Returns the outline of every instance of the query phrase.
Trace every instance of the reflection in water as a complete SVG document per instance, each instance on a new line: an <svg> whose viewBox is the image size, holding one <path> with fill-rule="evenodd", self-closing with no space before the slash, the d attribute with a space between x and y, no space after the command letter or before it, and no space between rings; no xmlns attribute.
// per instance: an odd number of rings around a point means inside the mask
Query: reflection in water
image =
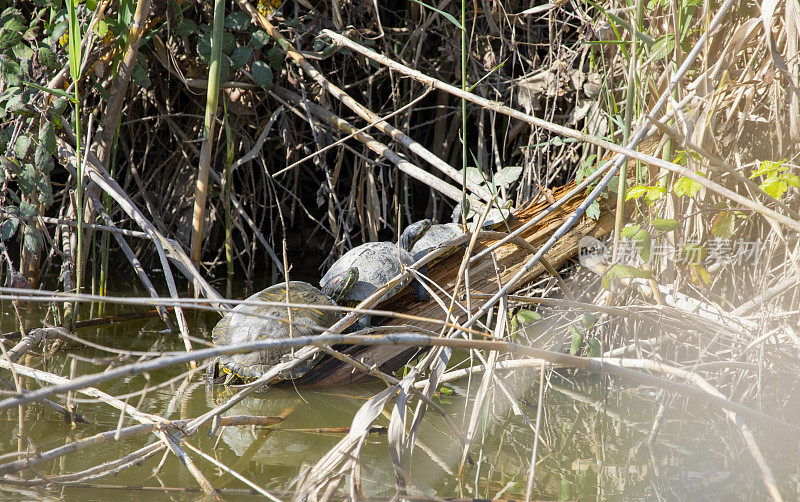
<svg viewBox="0 0 800 502"><path fill-rule="evenodd" d="M533 491L533 498L556 499L632 498L637 499L751 499L764 497L763 485L738 433L728 425L719 410L692 404L683 398L625 387L626 383L564 371L548 374ZM538 395L538 371L497 372L500 385L494 385L481 412L484 419L476 435L463 476L456 479L461 454L459 442L440 416L428 410L408 465L411 494L445 497L524 498L529 468ZM280 387L247 399L227 411L226 415L284 416L284 421L270 429L250 426L222 427L217 436L209 436L207 427L186 440L270 491L286 494L292 490L292 481L305 466L313 465L340 440L362 403L385 387L379 384L331 389ZM41 452L118 427L119 413L102 403L81 401L77 410L93 422L72 429L54 412L35 403L25 407L24 443ZM150 388L140 409L171 419L197 417L230 395L224 387L209 387L197 380L155 388L186 369L174 367L150 374ZM114 476L91 481L102 485L195 488L197 483L171 455L156 478L150 477L161 458L157 456ZM362 484L366 497L391 496L396 492L385 433L373 432L361 451ZM74 472L121 457L153 441L152 435L100 445L36 467L42 475L59 475ZM157 320L102 328L82 336L113 345L114 340L125 339L133 349L181 349L179 339L164 336ZM798 457L794 442L767 430L756 428L760 444L786 496L796 493ZM473 379L470 387L465 379L452 385L456 395L436 398L455 423L466 429L478 380ZM140 499L142 494L134 489L112 490L83 486L63 491L64 498L85 500ZM0 454L18 451L17 409L0 413ZM238 490L244 486L197 457L196 464L215 486ZM101 389L117 396L144 388L141 376L107 382ZM0 497L21 500L61 494L60 490L31 490L0 486ZM104 352L70 349L81 357L77 373L96 373L107 366L93 364ZM45 370L65 375L71 359L63 351L43 366ZM190 500L196 495L147 492L147 498ZM194 332L205 333L214 322L200 317L192 320ZM662 421L656 422L660 403L667 403ZM390 407L375 425L387 426ZM770 387L780 382L764 381L765 397ZM506 392L519 403L513 408ZM129 402L138 403L140 396L134 395Z"/></svg>

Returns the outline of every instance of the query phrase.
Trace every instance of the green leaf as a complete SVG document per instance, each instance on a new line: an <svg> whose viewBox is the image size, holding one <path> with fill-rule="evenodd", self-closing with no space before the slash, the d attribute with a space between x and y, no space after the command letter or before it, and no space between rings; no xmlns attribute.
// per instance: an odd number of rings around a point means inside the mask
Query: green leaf
<svg viewBox="0 0 800 502"><path fill-rule="evenodd" d="M19 85L22 81L23 73L22 69L19 63L9 58L0 58L0 77L4 80L6 85L13 86Z"/></svg>
<svg viewBox="0 0 800 502"><path fill-rule="evenodd" d="M39 142L48 154L53 154L56 150L56 139L53 126L44 116L41 120L39 130Z"/></svg>
<svg viewBox="0 0 800 502"><path fill-rule="evenodd" d="M243 11L239 10L230 14L226 16L224 25L228 28L233 30L242 31L247 30L250 26L251 22L251 18L249 14Z"/></svg>
<svg viewBox="0 0 800 502"><path fill-rule="evenodd" d="M179 36L187 36L193 34L197 32L198 28L197 24L189 18L184 18L173 31L174 35Z"/></svg>
<svg viewBox="0 0 800 502"><path fill-rule="evenodd" d="M96 9L98 1L96 0L86 0L85 3L86 7L89 11L93 11Z"/></svg>
<svg viewBox="0 0 800 502"><path fill-rule="evenodd" d="M642 229L634 235L634 239L636 246L639 250L641 258L645 262L649 262L651 255L651 236L646 230Z"/></svg>
<svg viewBox="0 0 800 502"><path fill-rule="evenodd" d="M96 23L94 30L98 37L103 38L108 34L109 30L108 24L105 20L101 19Z"/></svg>
<svg viewBox="0 0 800 502"><path fill-rule="evenodd" d="M762 190L772 197L776 199L780 199L788 189L788 184L779 177L777 176L770 176L761 183L760 186Z"/></svg>
<svg viewBox="0 0 800 502"><path fill-rule="evenodd" d="M641 227L637 223L632 225L627 225L621 230L620 235L623 238L631 238L639 231Z"/></svg>
<svg viewBox="0 0 800 502"><path fill-rule="evenodd" d="M206 61L210 58L211 52L211 36L210 32L202 32L198 38L197 47L197 51L200 56Z"/></svg>
<svg viewBox="0 0 800 502"><path fill-rule="evenodd" d="M800 179L797 175L790 173L785 173L780 176L786 183L796 188L800 188Z"/></svg>
<svg viewBox="0 0 800 502"><path fill-rule="evenodd" d="M141 87L146 88L150 87L152 83L144 67L138 61L134 66L132 73L132 77L135 83Z"/></svg>
<svg viewBox="0 0 800 502"><path fill-rule="evenodd" d="M661 232L666 232L673 231L680 227L680 223L674 219L653 219L651 223L654 229Z"/></svg>
<svg viewBox="0 0 800 502"><path fill-rule="evenodd" d="M283 67L284 61L284 54L279 47L274 46L268 50L266 54L269 61L270 67L275 71L279 71Z"/></svg>
<svg viewBox="0 0 800 502"><path fill-rule="evenodd" d="M721 211L716 217L713 222L712 231L714 235L722 239L729 239L733 233L735 228L735 213L732 211Z"/></svg>
<svg viewBox="0 0 800 502"><path fill-rule="evenodd" d="M690 179L686 177L681 177L674 183L673 188L673 193L678 196L694 197L697 193L703 186L698 182Z"/></svg>
<svg viewBox="0 0 800 502"><path fill-rule="evenodd" d="M624 264L617 264L612 266L608 273L612 278L626 279L629 278L639 278L648 279L652 278L652 273L642 269Z"/></svg>
<svg viewBox="0 0 800 502"><path fill-rule="evenodd" d="M656 59L662 59L670 55L674 50L675 43L674 42L674 35L671 33L667 33L666 35L659 37L651 48L652 57Z"/></svg>
<svg viewBox="0 0 800 502"><path fill-rule="evenodd" d="M31 153L31 147L33 144L32 138L28 134L19 135L14 145L13 149L15 154L18 159L22 160L28 157L29 153Z"/></svg>
<svg viewBox="0 0 800 502"><path fill-rule="evenodd" d="M635 185L629 187L626 192L625 200L627 201L638 198L643 195L647 194L647 187L642 185Z"/></svg>
<svg viewBox="0 0 800 502"><path fill-rule="evenodd" d="M596 338L592 338L587 341L587 357L600 357L602 354L602 347L600 342Z"/></svg>
<svg viewBox="0 0 800 502"><path fill-rule="evenodd" d="M268 64L262 61L254 61L251 67L253 77L256 83L262 87L268 90L273 86L273 74Z"/></svg>
<svg viewBox="0 0 800 502"><path fill-rule="evenodd" d="M52 30L49 36L45 39L45 43L51 45L57 42L68 30L68 20L64 19L53 26L52 25Z"/></svg>
<svg viewBox="0 0 800 502"><path fill-rule="evenodd" d="M0 29L0 52L5 52L8 48L13 47L19 43L23 39L23 35L27 27L20 17L15 16L9 18Z"/></svg>
<svg viewBox="0 0 800 502"><path fill-rule="evenodd" d="M249 61L253 51L250 47L245 46L241 46L236 48L230 56L231 60L231 69L237 70L242 67L246 65Z"/></svg>
<svg viewBox="0 0 800 502"><path fill-rule="evenodd" d="M74 1L67 0L68 26L68 57L71 77L74 82L80 81L81 46L82 36L80 29L80 25L77 18L77 9Z"/></svg>
<svg viewBox="0 0 800 502"><path fill-rule="evenodd" d="M46 207L48 207L53 204L54 200L53 196L51 183L48 175L43 174L37 178L36 182L37 192L37 197L38 201Z"/></svg>
<svg viewBox="0 0 800 502"><path fill-rule="evenodd" d="M13 237L15 234L19 225L20 221L17 217L8 217L3 220L0 224L0 241L5 241Z"/></svg>
<svg viewBox="0 0 800 502"><path fill-rule="evenodd" d="M666 188L659 186L651 186L647 187L647 191L645 196L645 200L647 204L652 206L654 204L666 194Z"/></svg>
<svg viewBox="0 0 800 502"><path fill-rule="evenodd" d="M37 51L37 60L46 67L50 69L55 69L60 67L55 53L46 46L41 46Z"/></svg>
<svg viewBox="0 0 800 502"><path fill-rule="evenodd" d="M578 354L580 350L583 343L583 333L580 329L575 326L569 326L569 330L572 334L571 341L570 354L574 356Z"/></svg>
<svg viewBox="0 0 800 502"><path fill-rule="evenodd" d="M253 50L257 50L263 47L269 43L271 39L270 35L266 31L262 30L258 30L252 34L249 45Z"/></svg>
<svg viewBox="0 0 800 502"><path fill-rule="evenodd" d="M52 158L52 154L47 152L42 143L37 144L34 156L34 163L36 170L42 173L48 173L52 171L54 167L54 162Z"/></svg>
<svg viewBox="0 0 800 502"><path fill-rule="evenodd" d="M436 12L442 15L446 19L452 23L461 31L464 27L458 21L455 17L448 13L438 9L419 0L411 0L416 3Z"/></svg>
<svg viewBox="0 0 800 502"><path fill-rule="evenodd" d="M600 217L600 205L598 200L594 200L587 208L585 213L587 217L596 220Z"/></svg>
<svg viewBox="0 0 800 502"><path fill-rule="evenodd" d="M43 238L40 232L35 226L25 225L24 230L24 245L27 250L33 254L38 253L43 247Z"/></svg>
<svg viewBox="0 0 800 502"><path fill-rule="evenodd" d="M770 175L779 171L786 171L788 168L783 165L786 159L777 162L765 160L766 161L762 161L758 169L751 173L750 179L754 179L756 177L764 175Z"/></svg>
<svg viewBox="0 0 800 502"><path fill-rule="evenodd" d="M520 166L506 166L494 175L493 181L496 187L505 187L509 185L518 179L523 172L523 168Z"/></svg>
<svg viewBox="0 0 800 502"><path fill-rule="evenodd" d="M20 204L19 210L19 214L21 219L27 222L33 222L33 218L39 215L38 207L37 205L23 200Z"/></svg>
<svg viewBox="0 0 800 502"><path fill-rule="evenodd" d="M20 60L28 61L33 57L35 53L31 48L24 44L21 43L14 46L12 50L14 55Z"/></svg>
<svg viewBox="0 0 800 502"><path fill-rule="evenodd" d="M229 59L226 57L220 58L219 73L219 81L221 84L226 82L230 80L231 66Z"/></svg>
<svg viewBox="0 0 800 502"><path fill-rule="evenodd" d="M523 324L541 319L541 315L537 312L525 309L521 309L516 315L516 316L520 321Z"/></svg>
<svg viewBox="0 0 800 502"><path fill-rule="evenodd" d="M20 190L26 195L33 195L36 187L36 173L33 165L29 163L25 163L20 170L17 180Z"/></svg>

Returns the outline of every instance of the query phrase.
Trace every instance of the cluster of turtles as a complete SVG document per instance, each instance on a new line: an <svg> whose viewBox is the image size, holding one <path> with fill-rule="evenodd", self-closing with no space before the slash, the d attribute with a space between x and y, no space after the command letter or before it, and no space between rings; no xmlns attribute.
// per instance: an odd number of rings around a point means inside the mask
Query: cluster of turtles
<svg viewBox="0 0 800 502"><path fill-rule="evenodd" d="M397 244L386 242L368 242L351 249L335 262L320 280L318 288L306 282L292 281L271 286L247 298L246 302L255 301L298 304L290 309L284 306L242 303L226 314L211 331L214 345L225 345L264 340L315 335L334 325L345 315L331 307L340 306L354 307L398 275L404 267L412 264L430 252L464 234L464 225L455 222L461 218L460 204L453 212L454 223L433 224L427 219L410 224L401 235ZM292 348L278 349L220 356L218 362L220 376L225 375L227 382L240 381L244 382L259 378L269 369L291 355ZM290 379L299 378L312 368L316 361L309 357L281 375L278 379ZM487 216L485 226L497 224L510 214L509 210L493 209ZM420 282L414 279L413 284L418 301L427 301L430 297ZM379 301L392 297L407 285L408 281L398 283L386 291ZM371 320L369 315L363 315L356 324L356 330L369 327ZM216 365L212 365L208 374L213 379Z"/></svg>

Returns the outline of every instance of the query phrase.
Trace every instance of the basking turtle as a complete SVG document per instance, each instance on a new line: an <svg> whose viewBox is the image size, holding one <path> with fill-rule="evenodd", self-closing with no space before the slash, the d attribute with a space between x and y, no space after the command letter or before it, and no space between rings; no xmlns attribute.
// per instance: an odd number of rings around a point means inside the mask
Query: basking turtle
<svg viewBox="0 0 800 502"><path fill-rule="evenodd" d="M335 310L306 307L291 307L292 326L290 330L287 307L246 304L240 304L222 318L212 330L212 338L215 345L225 345L271 339L310 336L330 327L343 317L342 313ZM347 294L358 279L359 271L353 267L344 270L325 285L321 291L310 284L300 281L290 281L288 299L289 303L328 306L335 306L342 296ZM258 378L292 352L292 349L278 349L222 356L218 360L221 371L245 381ZM247 301L287 302L286 283L279 283L250 296ZM292 379L300 377L314 366L313 358L308 358L283 374L278 379Z"/></svg>
<svg viewBox="0 0 800 502"><path fill-rule="evenodd" d="M408 226L401 235L398 244L387 242L368 242L351 249L336 261L318 283L324 288L330 283L331 279L339 276L350 267L357 267L359 271L358 279L350 290L342 295L338 303L353 308L402 271L402 266L413 264L414 260L410 252L416 242L427 232L431 225L430 220L425 219L414 223ZM388 290L378 301L382 301L394 295L405 286L407 282L401 282ZM418 282L414 281L415 290L420 301L425 301L429 295ZM370 325L370 315L363 315L357 324L357 329L364 329Z"/></svg>
<svg viewBox="0 0 800 502"><path fill-rule="evenodd" d="M464 227L459 223L461 219L461 203L459 202L454 209L452 215L453 223L435 224L416 242L411 251L415 262L430 252L452 240L464 234ZM483 226L484 230L495 228L512 217L513 208L509 207L500 209L496 207L489 210ZM419 270L425 274L430 266L448 256L451 252L447 252L437 259L430 262L424 267ZM480 215L469 209L468 220L477 221Z"/></svg>

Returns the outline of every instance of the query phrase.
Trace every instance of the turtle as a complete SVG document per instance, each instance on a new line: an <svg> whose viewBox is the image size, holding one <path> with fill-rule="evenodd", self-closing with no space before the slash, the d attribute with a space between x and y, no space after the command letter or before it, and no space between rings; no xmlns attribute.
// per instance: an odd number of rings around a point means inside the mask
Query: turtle
<svg viewBox="0 0 800 502"><path fill-rule="evenodd" d="M314 335L331 326L344 316L336 310L307 307L291 307L291 330L288 321L289 309L283 306L271 306L242 303L226 314L212 330L212 338L215 345L226 345L244 342ZM288 296L286 283L275 284L249 297L247 301L289 302L297 304L314 304L322 306L336 306L341 297L349 292L358 279L359 270L353 266L334 277L321 290L306 282L293 280L288 283ZM292 349L278 349L220 356L218 361L221 371L229 375L228 381L235 378L244 382L259 378L269 369L291 353ZM314 366L313 358L309 358L282 374L276 379L285 380L299 378ZM213 365L208 375L213 378Z"/></svg>
<svg viewBox="0 0 800 502"><path fill-rule="evenodd" d="M332 279L339 276L350 267L358 267L360 277L349 291L341 296L339 304L350 307L354 307L401 272L403 266L411 265L415 261L410 252L416 242L427 232L431 225L430 220L426 219L411 224L402 233L397 244L384 241L364 243L350 250L337 260L324 275L319 283L324 289ZM407 282L401 282L388 290L379 301L389 298L397 293L405 286ZM419 301L426 301L428 296L422 285L414 280L414 286ZM356 325L357 329L365 329L370 325L371 317L364 314Z"/></svg>
<svg viewBox="0 0 800 502"><path fill-rule="evenodd" d="M453 223L434 224L414 245L411 252L415 262L433 250L464 234L464 226L459 223L461 219L461 201L454 208L452 215ZM484 230L495 228L512 217L513 208L509 207L501 209L497 207L490 209L483 226ZM448 256L449 251L420 269L425 274L430 266ZM480 216L470 209L467 217L473 221Z"/></svg>

